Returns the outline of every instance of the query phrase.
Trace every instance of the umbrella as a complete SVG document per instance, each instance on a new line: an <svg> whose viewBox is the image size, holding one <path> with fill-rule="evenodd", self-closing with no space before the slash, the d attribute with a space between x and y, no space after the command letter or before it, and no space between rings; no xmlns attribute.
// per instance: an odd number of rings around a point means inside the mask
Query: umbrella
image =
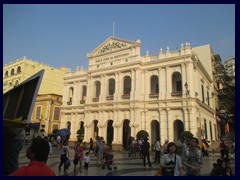
<svg viewBox="0 0 240 180"><path fill-rule="evenodd" d="M62 129L58 130L57 134L61 135L59 136L69 135L70 133L70 129L66 128L64 129Z"/></svg>

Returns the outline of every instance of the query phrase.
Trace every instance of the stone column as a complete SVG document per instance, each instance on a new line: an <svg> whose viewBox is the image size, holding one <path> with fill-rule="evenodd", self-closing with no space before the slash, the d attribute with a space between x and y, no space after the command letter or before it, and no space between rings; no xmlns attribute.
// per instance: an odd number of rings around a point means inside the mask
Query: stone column
<svg viewBox="0 0 240 180"><path fill-rule="evenodd" d="M171 114L171 109L169 108L167 108L167 137L169 138L166 138L170 141L174 140L173 139L173 131L172 125L171 121L172 123Z"/></svg>
<svg viewBox="0 0 240 180"><path fill-rule="evenodd" d="M117 71L115 74L115 88L114 101L118 101L119 97L119 74Z"/></svg>
<svg viewBox="0 0 240 180"><path fill-rule="evenodd" d="M172 80L171 73L168 65L166 68L165 76L166 80L165 79L166 85L167 88L166 89L166 99L170 99L171 98L172 86Z"/></svg>

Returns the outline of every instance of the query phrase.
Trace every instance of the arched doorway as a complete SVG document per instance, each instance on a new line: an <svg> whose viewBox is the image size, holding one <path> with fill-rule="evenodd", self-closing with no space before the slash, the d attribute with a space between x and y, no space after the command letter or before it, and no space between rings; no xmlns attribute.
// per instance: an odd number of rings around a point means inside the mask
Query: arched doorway
<svg viewBox="0 0 240 180"><path fill-rule="evenodd" d="M158 137L159 139L160 137L160 133L159 122L157 120L153 120L151 123L151 144L155 144L154 143Z"/></svg>
<svg viewBox="0 0 240 180"><path fill-rule="evenodd" d="M107 145L109 145L111 149L112 146L112 142L113 140L114 129L112 125L113 124L113 120L109 120L107 124Z"/></svg>
<svg viewBox="0 0 240 180"><path fill-rule="evenodd" d="M131 136L131 129L129 125L130 124L130 120L126 119L123 121L123 145L124 149L127 149L128 138Z"/></svg>
<svg viewBox="0 0 240 180"><path fill-rule="evenodd" d="M174 142L178 142L176 141L180 140L180 136L182 132L183 134L184 129L183 122L180 120L178 119L174 121Z"/></svg>

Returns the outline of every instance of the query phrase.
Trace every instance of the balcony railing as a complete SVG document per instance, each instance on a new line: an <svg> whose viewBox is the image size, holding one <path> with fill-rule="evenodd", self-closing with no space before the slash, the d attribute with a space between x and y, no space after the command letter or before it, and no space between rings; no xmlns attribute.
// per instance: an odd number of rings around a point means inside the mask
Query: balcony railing
<svg viewBox="0 0 240 180"><path fill-rule="evenodd" d="M80 103L81 104L85 104L85 100L81 100Z"/></svg>
<svg viewBox="0 0 240 180"><path fill-rule="evenodd" d="M159 96L159 94L153 93L151 94L149 94L149 98L158 98Z"/></svg>
<svg viewBox="0 0 240 180"><path fill-rule="evenodd" d="M98 102L99 101L99 97L96 97L91 100L94 102Z"/></svg>
<svg viewBox="0 0 240 180"><path fill-rule="evenodd" d="M70 101L66 103L68 104L66 105L72 105L72 101Z"/></svg>
<svg viewBox="0 0 240 180"><path fill-rule="evenodd" d="M114 100L114 96L112 95L108 95L106 98L106 100Z"/></svg>
<svg viewBox="0 0 240 180"><path fill-rule="evenodd" d="M123 94L122 97L122 99L130 99L130 94Z"/></svg>
<svg viewBox="0 0 240 180"><path fill-rule="evenodd" d="M175 92L171 92L171 96L174 97L182 97L182 91L173 91Z"/></svg>

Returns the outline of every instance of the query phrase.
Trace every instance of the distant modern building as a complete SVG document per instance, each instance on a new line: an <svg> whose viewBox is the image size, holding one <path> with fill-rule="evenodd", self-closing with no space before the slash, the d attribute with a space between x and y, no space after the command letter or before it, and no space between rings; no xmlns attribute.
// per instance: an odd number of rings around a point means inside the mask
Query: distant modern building
<svg viewBox="0 0 240 180"><path fill-rule="evenodd" d="M235 77L235 57L232 57L228 59L224 62L224 67L227 75L231 77Z"/></svg>
<svg viewBox="0 0 240 180"><path fill-rule="evenodd" d="M47 133L51 132L55 127L59 127L59 120L55 121L49 118L51 114L55 114L55 107L52 103L50 110L48 105L43 105L47 102L52 101L57 108L61 102L62 97L63 93L63 79L64 75L68 70L68 68L64 66L57 68L35 61L29 59L24 57L10 63L4 65L3 70L3 93L7 92L7 91L31 76L42 69L46 69L45 70L40 87L38 94L37 100L35 104L31 121L33 123L38 123L36 124L32 124L32 127L35 128L36 132L41 128L40 125L45 126L44 128ZM39 109L41 106L41 112L44 112L42 118L36 120L39 114ZM36 116L33 114L37 113L34 111L38 111Z"/></svg>
<svg viewBox="0 0 240 180"><path fill-rule="evenodd" d="M127 145L127 141L130 136L136 137L137 132L145 129L149 134L152 145L158 136L163 144L164 139L171 141L178 141L182 132L189 131L199 138L204 138L211 141L217 139L217 129L215 117L215 109L212 62L214 59L214 54L210 45L207 45L191 48L190 43L182 44L180 49L172 51L167 47L165 52L161 47L159 53L150 55L147 51L145 56L140 56L141 40L131 41L115 37L110 37L86 56L89 58L89 67L86 69L81 68L71 72L67 72L64 78L64 83L63 102L61 112L61 123L60 128L70 128L71 132L70 140L74 141L78 138L76 132L83 127L84 131L84 141L89 141L90 138L95 138L102 135L107 143L119 148Z"/></svg>

